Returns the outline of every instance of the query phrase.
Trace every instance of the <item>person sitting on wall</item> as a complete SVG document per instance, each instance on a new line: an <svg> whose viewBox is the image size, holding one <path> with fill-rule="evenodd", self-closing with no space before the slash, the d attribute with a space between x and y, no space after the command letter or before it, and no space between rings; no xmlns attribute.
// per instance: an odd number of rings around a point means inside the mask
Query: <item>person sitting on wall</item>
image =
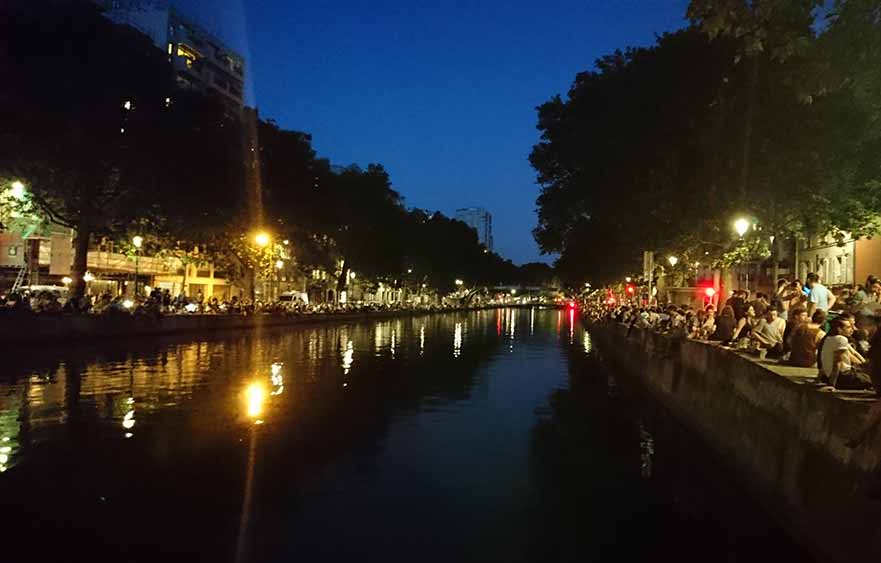
<svg viewBox="0 0 881 563"><path fill-rule="evenodd" d="M755 310L756 318L760 319L764 317L765 313L770 306L770 302L768 298L765 294L761 292L757 292L756 297L751 303Z"/></svg>
<svg viewBox="0 0 881 563"><path fill-rule="evenodd" d="M751 333L758 323L755 310L751 304L747 304L743 316L737 320L737 324L736 326L733 340L735 341L749 337Z"/></svg>
<svg viewBox="0 0 881 563"><path fill-rule="evenodd" d="M787 324L783 319L779 317L777 310L769 308L750 333L750 337L756 341L760 349L766 349L769 357L779 357L783 355L784 332Z"/></svg>
<svg viewBox="0 0 881 563"><path fill-rule="evenodd" d="M826 312L819 310L812 315L810 322L806 322L799 325L794 328L790 338L790 347L791 349L788 364L793 366L809 368L815 366L817 361L817 350L820 343L825 336L825 332L822 328L826 321Z"/></svg>
<svg viewBox="0 0 881 563"><path fill-rule="evenodd" d="M854 349L848 340L854 331L853 319L840 317L832 320L830 333L824 340L819 352L818 360L821 368L821 378L825 377L829 384L824 390L845 389L871 389L871 384L867 375L859 373L855 368L866 364L866 360Z"/></svg>
<svg viewBox="0 0 881 563"><path fill-rule="evenodd" d="M746 301L743 295L743 291L738 289L733 291L731 296L724 305L732 307L734 313L735 319L739 319L743 317L745 310Z"/></svg>
<svg viewBox="0 0 881 563"><path fill-rule="evenodd" d="M787 354L791 352L792 348L792 335L795 329L803 324L808 322L808 318L806 308L799 305L789 310L789 320L788 320L784 331L783 342L784 353Z"/></svg>
<svg viewBox="0 0 881 563"><path fill-rule="evenodd" d="M732 306L726 304L722 309L718 317L715 321L715 326L714 331L708 340L727 342L732 340L737 323Z"/></svg>
<svg viewBox="0 0 881 563"><path fill-rule="evenodd" d="M714 333L716 320L715 313L715 308L711 303L705 307L705 317L700 326L700 338L707 339Z"/></svg>

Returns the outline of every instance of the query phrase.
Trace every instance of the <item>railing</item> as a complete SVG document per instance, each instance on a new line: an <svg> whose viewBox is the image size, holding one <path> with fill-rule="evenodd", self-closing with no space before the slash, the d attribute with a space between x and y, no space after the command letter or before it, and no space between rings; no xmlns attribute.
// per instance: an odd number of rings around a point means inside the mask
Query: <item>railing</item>
<svg viewBox="0 0 881 563"><path fill-rule="evenodd" d="M89 251L87 259L87 268L97 270L109 270L128 273L136 273L136 257L123 254L101 251ZM140 256L137 260L137 271L145 275L158 274L176 274L184 267L179 259L171 257L162 258L150 256Z"/></svg>

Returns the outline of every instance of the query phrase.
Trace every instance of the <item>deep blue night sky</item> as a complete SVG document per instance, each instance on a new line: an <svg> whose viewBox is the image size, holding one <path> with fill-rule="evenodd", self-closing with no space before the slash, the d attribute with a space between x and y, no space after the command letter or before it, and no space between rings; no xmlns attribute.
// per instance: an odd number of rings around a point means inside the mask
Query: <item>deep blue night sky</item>
<svg viewBox="0 0 881 563"><path fill-rule="evenodd" d="M516 1L408 0L387 1L209 0L177 0L176 5L210 27L247 57L251 100L264 116L276 119L282 127L310 132L317 152L337 164L381 162L390 173L395 188L405 196L407 205L452 214L458 206L485 206L494 216L496 251L518 263L541 259L530 232L535 224L535 200L538 190L527 156L538 139L535 107L558 93L565 95L577 72L591 68L595 59L620 47L651 44L656 34L683 26L687 0Z"/></svg>

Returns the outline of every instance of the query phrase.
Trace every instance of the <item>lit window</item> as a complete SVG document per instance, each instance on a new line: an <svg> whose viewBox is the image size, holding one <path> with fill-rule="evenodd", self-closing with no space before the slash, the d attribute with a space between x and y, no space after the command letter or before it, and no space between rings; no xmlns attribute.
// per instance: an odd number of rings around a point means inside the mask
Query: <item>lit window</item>
<svg viewBox="0 0 881 563"><path fill-rule="evenodd" d="M177 56L185 58L187 67L191 67L196 60L200 58L200 56L198 52L188 46L183 44L179 44L177 50Z"/></svg>

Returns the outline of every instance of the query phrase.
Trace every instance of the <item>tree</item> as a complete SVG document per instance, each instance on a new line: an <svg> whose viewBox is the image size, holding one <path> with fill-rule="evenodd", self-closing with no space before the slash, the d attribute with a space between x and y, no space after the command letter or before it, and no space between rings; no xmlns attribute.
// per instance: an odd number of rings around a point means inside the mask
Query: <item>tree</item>
<svg viewBox="0 0 881 563"><path fill-rule="evenodd" d="M763 242L755 247L764 257L791 236L830 231L860 234L874 231L873 217L880 210L877 192L865 187L879 166L871 157L872 124L851 93L843 90L808 99L803 95L817 64L815 48L792 49L803 38L814 42L802 9L763 26L757 36L764 38L778 28L785 30L772 38L782 54L764 57L759 66L740 64L745 52L741 32L718 33L713 40L697 26L660 37L654 47L617 52L598 61L596 71L579 74L565 101L557 96L538 109L542 139L529 156L542 187L538 200L539 222L534 234L544 252L561 252L557 268L567 283L611 281L638 271L643 248L679 255L681 262L726 265L743 257L730 224L739 213L755 218ZM702 25L719 24L707 16ZM802 32L786 39L795 28ZM768 249L773 235L776 247Z"/></svg>
<svg viewBox="0 0 881 563"><path fill-rule="evenodd" d="M13 0L0 7L0 64L9 78L0 89L0 171L25 183L35 203L53 221L76 230L72 295L82 295L90 236L117 232L125 228L144 210L152 206L160 187L154 172L158 167L152 156L156 147L170 140L157 137L155 123L165 110L174 86L171 69L162 52L145 37L131 29L111 24L90 2Z"/></svg>

